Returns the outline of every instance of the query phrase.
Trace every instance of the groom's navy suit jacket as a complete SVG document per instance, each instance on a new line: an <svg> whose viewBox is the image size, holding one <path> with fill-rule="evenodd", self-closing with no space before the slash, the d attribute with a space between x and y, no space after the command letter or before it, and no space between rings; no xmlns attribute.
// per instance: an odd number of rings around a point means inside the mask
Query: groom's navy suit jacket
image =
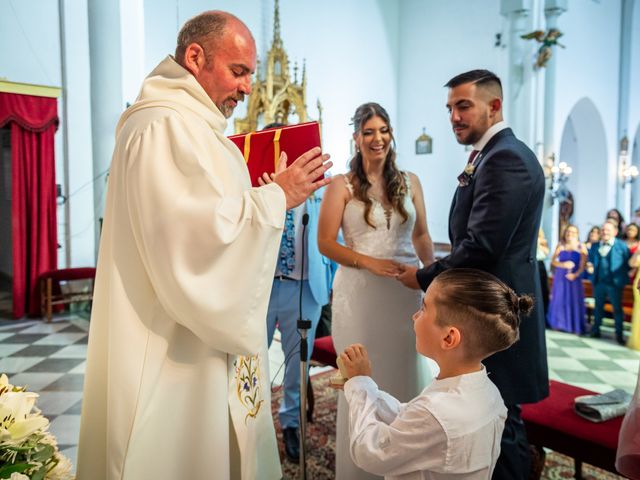
<svg viewBox="0 0 640 480"><path fill-rule="evenodd" d="M536 260L536 246L542 211L545 185L542 169L534 153L507 128L494 135L479 154L474 172L468 185L458 187L452 203L449 218L449 235L452 247L450 255L417 272L417 279L425 291L435 277L446 269L460 267L475 268L489 272L502 280L519 294L529 294L535 296L535 305L531 316L521 318L520 340L508 349L493 355L483 361L491 379L498 387L507 405L534 402L548 396L548 377L542 299Z"/></svg>

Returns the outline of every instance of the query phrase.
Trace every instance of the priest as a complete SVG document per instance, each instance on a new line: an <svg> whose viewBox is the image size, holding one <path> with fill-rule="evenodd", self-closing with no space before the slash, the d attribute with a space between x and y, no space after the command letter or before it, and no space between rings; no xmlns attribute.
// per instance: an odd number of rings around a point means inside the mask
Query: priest
<svg viewBox="0 0 640 480"><path fill-rule="evenodd" d="M138 99L122 116L117 127L100 249L88 348L77 471L78 480L126 479L277 479L281 475L271 414L265 319L286 210L302 203L312 192L328 183L328 179L317 181L332 164L315 148L278 173L273 184L252 189L245 162L237 147L224 136L228 116L251 90L251 77L256 67L256 46L250 31L239 19L225 12L209 11L188 20L179 33L175 57L166 57L144 81Z"/></svg>

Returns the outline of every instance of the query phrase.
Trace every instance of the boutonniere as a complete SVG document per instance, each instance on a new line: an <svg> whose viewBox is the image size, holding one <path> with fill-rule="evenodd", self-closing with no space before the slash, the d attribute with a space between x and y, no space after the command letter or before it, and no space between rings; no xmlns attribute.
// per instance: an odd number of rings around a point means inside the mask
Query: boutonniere
<svg viewBox="0 0 640 480"><path fill-rule="evenodd" d="M464 187L469 185L476 168L476 165L481 155L477 155L475 159L470 163L466 165L462 173L457 177L460 187Z"/></svg>
<svg viewBox="0 0 640 480"><path fill-rule="evenodd" d="M471 180L471 174L467 173L466 169L465 167L465 171L462 172L457 178L457 179L459 183L459 187L465 187L469 185Z"/></svg>
<svg viewBox="0 0 640 480"><path fill-rule="evenodd" d="M469 185L476 167L473 163L466 165L463 171L457 178L459 183L459 187L464 187Z"/></svg>

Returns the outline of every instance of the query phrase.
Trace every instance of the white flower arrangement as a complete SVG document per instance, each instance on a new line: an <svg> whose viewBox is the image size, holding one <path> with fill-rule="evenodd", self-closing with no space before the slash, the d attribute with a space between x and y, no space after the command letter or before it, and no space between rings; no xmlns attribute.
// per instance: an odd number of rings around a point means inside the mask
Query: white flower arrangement
<svg viewBox="0 0 640 480"><path fill-rule="evenodd" d="M0 377L0 479L21 480L68 480L73 479L71 462L58 451L56 439L48 430L49 422L35 405L38 394L26 391L25 387L17 387L10 384L7 375L3 374Z"/></svg>

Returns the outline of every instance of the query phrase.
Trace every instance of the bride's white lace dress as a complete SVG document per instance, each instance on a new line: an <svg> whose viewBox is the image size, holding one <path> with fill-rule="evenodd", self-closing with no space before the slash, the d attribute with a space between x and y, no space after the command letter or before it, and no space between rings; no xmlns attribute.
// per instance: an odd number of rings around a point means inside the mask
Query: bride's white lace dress
<svg viewBox="0 0 640 480"><path fill-rule="evenodd" d="M406 288L396 279L378 276L364 270L340 266L336 274L333 286L332 315L332 337L337 352L342 352L345 347L353 343L361 343L367 348L372 366L372 377L379 387L404 403L418 395L431 380L430 370L425 359L416 353L412 316L420 306L422 292ZM417 266L419 262L411 240L416 214L410 191L405 197L404 205L409 217L404 223L401 215L395 210L386 212L382 205L374 199L369 218L376 228L371 227L364 220L364 203L352 197L345 207L341 226L345 244L356 252L382 259L393 259L403 263ZM348 409L343 392L339 394L336 439L336 480L373 479L381 478L362 471L354 465L349 453L348 426ZM345 175L346 186L352 193L352 187Z"/></svg>

